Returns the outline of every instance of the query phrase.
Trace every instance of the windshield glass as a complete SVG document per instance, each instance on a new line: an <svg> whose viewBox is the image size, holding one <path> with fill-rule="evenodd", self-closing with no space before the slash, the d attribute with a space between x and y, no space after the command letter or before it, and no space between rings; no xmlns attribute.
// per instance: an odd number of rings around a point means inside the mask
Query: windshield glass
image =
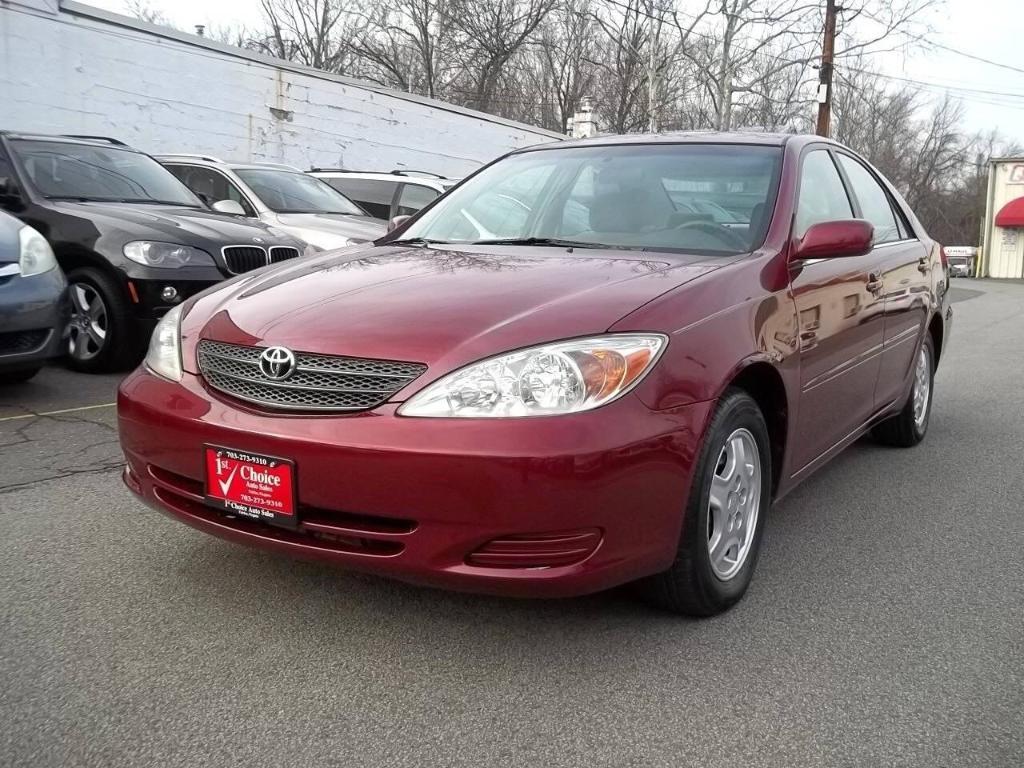
<svg viewBox="0 0 1024 768"><path fill-rule="evenodd" d="M120 202L154 202L200 208L204 206L194 194L160 164L145 154L115 147L33 140L15 140L11 142L15 155L35 188L46 198Z"/></svg>
<svg viewBox="0 0 1024 768"><path fill-rule="evenodd" d="M334 188L317 178L301 173L270 169L235 169L235 173L246 183L268 208L277 213L326 213L352 215L367 215L362 209Z"/></svg>
<svg viewBox="0 0 1024 768"><path fill-rule="evenodd" d="M581 147L541 150L510 156L461 184L403 232L402 239L465 243L495 240L551 239L595 247L676 250L712 254L735 254L755 250L763 242L774 203L782 154L779 147L679 144Z"/></svg>

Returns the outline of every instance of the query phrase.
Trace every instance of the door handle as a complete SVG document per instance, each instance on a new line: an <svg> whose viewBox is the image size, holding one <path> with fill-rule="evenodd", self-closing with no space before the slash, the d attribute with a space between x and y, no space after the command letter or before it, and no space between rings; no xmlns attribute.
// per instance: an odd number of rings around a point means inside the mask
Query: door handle
<svg viewBox="0 0 1024 768"><path fill-rule="evenodd" d="M866 287L869 292L875 295L881 292L884 286L883 281L877 274L873 273L869 275Z"/></svg>

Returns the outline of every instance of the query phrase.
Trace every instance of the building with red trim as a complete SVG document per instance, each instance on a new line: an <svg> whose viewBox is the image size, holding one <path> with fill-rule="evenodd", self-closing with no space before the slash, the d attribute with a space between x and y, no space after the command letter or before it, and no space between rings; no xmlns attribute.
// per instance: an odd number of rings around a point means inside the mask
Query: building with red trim
<svg viewBox="0 0 1024 768"><path fill-rule="evenodd" d="M981 260L978 271L979 276L998 278L1024 278L1024 157L994 158L990 163L987 202L984 224Z"/></svg>

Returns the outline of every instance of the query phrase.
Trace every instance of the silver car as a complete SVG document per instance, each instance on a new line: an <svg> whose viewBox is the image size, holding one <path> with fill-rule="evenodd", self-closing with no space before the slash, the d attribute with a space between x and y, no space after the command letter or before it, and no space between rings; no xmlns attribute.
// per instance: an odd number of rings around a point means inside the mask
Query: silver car
<svg viewBox="0 0 1024 768"><path fill-rule="evenodd" d="M317 249L333 249L374 240L386 233L386 222L372 217L363 209L326 183L291 166L267 163L232 163L205 155L175 154L156 156L157 160L195 193L218 211L256 218L308 243Z"/></svg>

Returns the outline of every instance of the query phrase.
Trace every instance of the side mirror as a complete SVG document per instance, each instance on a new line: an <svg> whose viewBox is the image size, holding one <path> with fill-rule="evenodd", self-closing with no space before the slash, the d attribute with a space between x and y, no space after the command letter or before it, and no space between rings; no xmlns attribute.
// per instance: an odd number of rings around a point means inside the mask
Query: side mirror
<svg viewBox="0 0 1024 768"><path fill-rule="evenodd" d="M213 203L212 208L217 211L224 213L242 216L246 215L245 210L240 203L234 200L226 199Z"/></svg>
<svg viewBox="0 0 1024 768"><path fill-rule="evenodd" d="M387 227L387 231L390 232L404 225L412 216L407 215L399 215L392 218L389 222Z"/></svg>
<svg viewBox="0 0 1024 768"><path fill-rule="evenodd" d="M791 251L790 261L862 256L870 252L873 247L874 227L870 222L859 219L852 219L818 223L811 226L800 240L795 242Z"/></svg>

